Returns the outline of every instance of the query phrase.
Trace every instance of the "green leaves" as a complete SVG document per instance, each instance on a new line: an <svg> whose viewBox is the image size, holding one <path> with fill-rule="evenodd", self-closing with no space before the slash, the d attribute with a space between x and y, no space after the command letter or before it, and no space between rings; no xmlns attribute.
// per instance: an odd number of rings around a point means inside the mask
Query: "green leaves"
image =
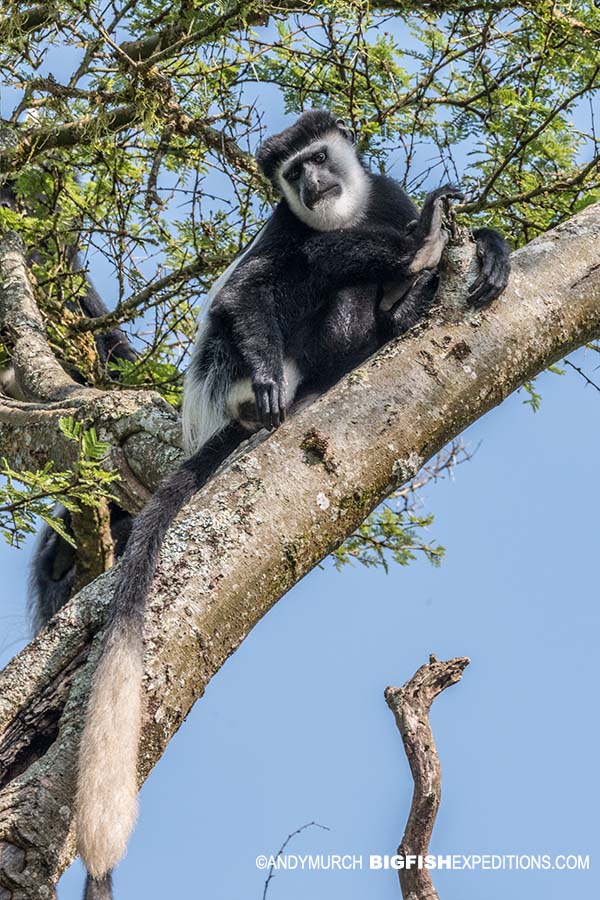
<svg viewBox="0 0 600 900"><path fill-rule="evenodd" d="M468 190L464 221L496 225L519 246L600 195L600 146L591 115L600 84L598 53L600 11L589 2L541 2L507 10L499 4L450 5L443 15L400 3L393 11L363 0L332 0L314 5L301 16L285 14L285 5L187 2L171 8L149 0L132 5L122 0L103 17L93 5L54 3L57 21L29 30L12 2L10 40L0 32L0 75L16 89L13 126L19 149L2 162L15 184L28 215L0 209L0 228L17 228L37 255L38 301L53 323L64 304L80 296L84 282L70 273L68 248L77 242L102 274L100 293L113 306L199 256L207 261L200 278L189 277L175 293L151 295L140 305L135 337L145 353L142 369L129 382L153 385L173 403L179 399L162 367L180 365L190 345L193 318L210 284L258 226L272 200L251 159L263 133L282 125L278 109L294 114L309 106L326 106L348 119L358 135L360 148L373 168L389 171L416 194L445 180L457 181ZM89 362L90 345L78 345L69 329L56 326L52 336L58 352L74 366L78 354L85 377L101 387L110 373ZM42 76L50 46L64 61L60 77ZM20 27L24 40L14 41Z"/></svg>
<svg viewBox="0 0 600 900"><path fill-rule="evenodd" d="M537 412L541 405L542 396L534 389L534 382L525 382L522 387L528 397L523 401L524 405L530 405L532 412Z"/></svg>
<svg viewBox="0 0 600 900"><path fill-rule="evenodd" d="M434 565L439 565L445 552L444 548L432 542L425 542L420 534L433 523L433 515L419 516L402 511L394 511L389 505L384 505L381 509L373 513L350 538L345 541L333 554L335 565L339 571L345 564L356 561L369 568L381 567L388 573L388 559L405 567L421 553Z"/></svg>
<svg viewBox="0 0 600 900"><path fill-rule="evenodd" d="M119 477L114 473L103 469L101 463L106 458L109 448L107 444L99 440L94 428L86 428L82 423L69 418L61 418L59 425L61 432L78 447L78 458L71 471L56 471L51 463L36 471L15 471L4 458L0 458L0 475L5 483L0 488L0 531L10 545L19 546L26 536L35 532L37 518L41 519L53 528L69 543L74 546L73 538L65 532L62 520L52 514L57 503L72 511L79 510L83 507L93 507L103 498L111 498L110 485Z"/></svg>
<svg viewBox="0 0 600 900"><path fill-rule="evenodd" d="M586 0L464 4L414 4L381 4L360 0L336 0L306 5L302 16L288 14L282 3L186 2L169 6L157 0L116 0L103 12L96 3L53 1L51 16L32 19L15 0L10 0L0 30L0 78L9 86L0 141L0 166L19 196L18 210L0 208L0 230L17 229L31 253L36 299L46 319L51 345L66 367L96 387L151 387L176 406L196 320L211 284L259 227L275 198L252 162L259 140L306 107L327 107L350 122L368 165L397 177L415 197L446 180L466 188L467 200L457 212L464 223L496 226L518 247L600 197L600 144L598 120L600 9ZM423 537L431 519L403 506L399 513L389 506L374 515L336 555L338 565L355 559L366 565L383 565L387 558L405 564L419 552L438 562L441 550ZM46 515L55 498L94 496L90 482L76 495L88 473L82 463L76 473L17 473L4 468L13 494L0 496L5 533L17 536L33 525L24 513L16 523L8 506ZM117 316L110 324L125 323L140 354L138 361L99 363L91 335L77 328L78 305L91 268L97 290ZM73 433L94 483L102 462L93 437ZM525 403L537 410L541 397L529 383ZM72 272L73 248L80 248L83 271ZM10 355L9 345L0 346L0 366Z"/></svg>

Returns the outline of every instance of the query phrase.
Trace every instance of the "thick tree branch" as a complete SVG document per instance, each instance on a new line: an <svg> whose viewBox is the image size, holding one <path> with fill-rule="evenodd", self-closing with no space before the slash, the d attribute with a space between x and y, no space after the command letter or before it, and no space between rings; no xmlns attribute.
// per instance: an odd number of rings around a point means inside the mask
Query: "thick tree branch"
<svg viewBox="0 0 600 900"><path fill-rule="evenodd" d="M150 391L123 390L105 393L93 392L46 404L25 403L0 396L0 445L2 453L16 470L36 470L51 460L60 471L74 465L77 446L62 434L58 426L59 418L70 417L95 426L99 438L110 445L109 457L103 465L119 473L120 480L110 487L124 508L132 512L138 512L158 484L181 460L181 430L178 415L160 396Z"/></svg>
<svg viewBox="0 0 600 900"><path fill-rule="evenodd" d="M6 330L14 346L12 360L18 386L26 398L50 401L91 392L74 382L59 364L48 344L43 321L33 295L30 283L24 243L17 233L11 232L6 234L0 243L0 328Z"/></svg>
<svg viewBox="0 0 600 900"><path fill-rule="evenodd" d="M410 810L404 834L398 849L398 855L404 858L406 865L398 870L403 900L439 900L427 868L418 867L416 859L427 855L430 841L441 797L441 770L434 738L429 721L429 710L434 699L446 688L458 682L470 661L465 656L441 662L432 655L428 664L421 667L402 688L388 687L385 692L385 699L394 716L403 741L414 782L414 791Z"/></svg>
<svg viewBox="0 0 600 900"><path fill-rule="evenodd" d="M12 168L30 163L39 154L50 150L71 147L77 145L88 145L97 139L99 133L116 133L129 127L140 119L140 111L133 102L105 112L100 110L74 121L58 125L29 129L23 132L17 132L19 141L12 149L0 151L0 172L10 172Z"/></svg>
<svg viewBox="0 0 600 900"><path fill-rule="evenodd" d="M73 593L78 591L97 577L111 568L114 563L114 545L111 532L110 521L110 511L108 501L104 498L96 507L84 507L79 511L71 513L71 525L77 548L77 577L73 587Z"/></svg>
<svg viewBox="0 0 600 900"><path fill-rule="evenodd" d="M472 249L466 246L452 252L442 296L445 305L425 328L393 343L338 384L325 397L289 420L278 432L218 476L185 508L166 539L146 621L146 684L147 704L139 770L140 780L145 778L211 677L279 597L336 547L386 495L409 479L440 448L523 383L568 352L600 335L600 204L595 204L513 255L513 276L506 294L484 313L458 313L458 298L464 296ZM114 585L114 569L84 589L0 675L0 759L4 760L6 785L0 792L0 845L20 854L18 867L0 862L0 885L10 884L14 900L39 897L40 883L50 887L74 856L72 820L76 751L90 671L82 665L103 622ZM306 439L318 431L318 453L306 451ZM38 725L48 737L46 747L34 741ZM74 685L65 706L65 680Z"/></svg>
<svg viewBox="0 0 600 900"><path fill-rule="evenodd" d="M132 61L143 62L148 60L152 65L166 57L176 53L191 45L198 45L209 40L215 40L226 31L244 23L248 10L257 5L244 0L233 3L223 14L216 16L199 15L197 23L174 24L163 30L139 40L124 43L120 45L120 52L126 54Z"/></svg>
<svg viewBox="0 0 600 900"><path fill-rule="evenodd" d="M132 102L106 110L99 108L77 120L56 125L37 127L15 132L14 142L10 146L0 147L0 173L5 173L29 164L38 156L49 151L77 146L89 146L103 134L115 134L142 123L144 111ZM162 111L173 132L185 137L199 138L209 150L224 157L233 165L251 174L268 195L273 195L267 181L259 171L253 156L240 148L234 139L225 133L206 124L203 120L190 117L174 102L165 101Z"/></svg>

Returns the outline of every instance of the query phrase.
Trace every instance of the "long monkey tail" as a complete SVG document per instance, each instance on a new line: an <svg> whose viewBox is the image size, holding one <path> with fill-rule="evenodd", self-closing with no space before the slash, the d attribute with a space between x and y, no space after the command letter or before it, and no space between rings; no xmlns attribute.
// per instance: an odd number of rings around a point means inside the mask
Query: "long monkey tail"
<svg viewBox="0 0 600 900"><path fill-rule="evenodd" d="M112 878L110 872L106 876L100 879L96 879L88 874L85 889L83 900L112 900Z"/></svg>
<svg viewBox="0 0 600 900"><path fill-rule="evenodd" d="M166 531L181 508L210 478L221 463L249 434L238 422L231 422L213 437L175 473L164 481L148 504L135 520L120 568L111 616L107 628L100 660L93 681L80 748L76 810L78 850L89 872L86 898L111 898L110 873L123 854L137 814L137 761L142 708L143 646L143 623L146 600L151 587L161 547Z"/></svg>

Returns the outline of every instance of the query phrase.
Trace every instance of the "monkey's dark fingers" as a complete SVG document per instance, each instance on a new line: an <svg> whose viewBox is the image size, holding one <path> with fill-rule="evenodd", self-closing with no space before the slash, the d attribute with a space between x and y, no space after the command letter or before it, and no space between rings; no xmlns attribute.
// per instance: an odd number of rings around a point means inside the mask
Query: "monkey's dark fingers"
<svg viewBox="0 0 600 900"><path fill-rule="evenodd" d="M269 399L271 412L272 427L277 428L285 421L287 412L287 398L286 385L282 382L278 384L276 383L271 387Z"/></svg>
<svg viewBox="0 0 600 900"><path fill-rule="evenodd" d="M508 282L510 273L510 253L508 245L504 238L499 233L492 229L485 227L477 229L473 233L477 246L477 255L481 264L481 272L469 288L469 302L477 308L483 307L493 301L505 288Z"/></svg>
<svg viewBox="0 0 600 900"><path fill-rule="evenodd" d="M471 296L476 294L486 283L493 271L495 263L494 255L486 253L479 247L477 247L477 256L479 260L480 268L479 273L475 280L469 285L469 293Z"/></svg>
<svg viewBox="0 0 600 900"><path fill-rule="evenodd" d="M254 390L258 422L264 427L271 431L272 426L271 421L271 413L269 395L267 386L263 384L256 384L253 386Z"/></svg>
<svg viewBox="0 0 600 900"><path fill-rule="evenodd" d="M424 237L421 245L415 254L409 268L409 273L416 274L424 270L435 270L439 264L443 252L448 242L449 237L447 232L443 227L443 201L438 198L434 203L429 232Z"/></svg>
<svg viewBox="0 0 600 900"><path fill-rule="evenodd" d="M436 189L433 193L435 195L435 199L449 200L453 199L458 200L464 200L464 193L456 186L449 184Z"/></svg>
<svg viewBox="0 0 600 900"><path fill-rule="evenodd" d="M454 199L459 200L464 199L464 194L456 187L452 185L445 185L436 189L428 194L424 201L422 210L418 225L418 229L423 235L428 234L431 230L433 220L437 205L443 210L443 201Z"/></svg>
<svg viewBox="0 0 600 900"><path fill-rule="evenodd" d="M281 410L284 403L284 390L277 381L270 380L262 382L254 382L253 387L255 397L258 421L268 430L272 430L278 427L282 422Z"/></svg>
<svg viewBox="0 0 600 900"><path fill-rule="evenodd" d="M481 269L479 275L469 287L468 301L470 305L480 308L489 304L504 290L508 282L510 267L508 256L504 249L486 245L483 241L478 240L477 253L481 263Z"/></svg>
<svg viewBox="0 0 600 900"><path fill-rule="evenodd" d="M467 299L469 304L477 309L488 305L502 293L506 287L508 282L510 269L504 260L486 256L483 260L480 274L470 285Z"/></svg>
<svg viewBox="0 0 600 900"><path fill-rule="evenodd" d="M280 408L280 397L282 392L276 383L271 385L269 391L269 401L271 412L271 426L274 430L279 427L281 423Z"/></svg>

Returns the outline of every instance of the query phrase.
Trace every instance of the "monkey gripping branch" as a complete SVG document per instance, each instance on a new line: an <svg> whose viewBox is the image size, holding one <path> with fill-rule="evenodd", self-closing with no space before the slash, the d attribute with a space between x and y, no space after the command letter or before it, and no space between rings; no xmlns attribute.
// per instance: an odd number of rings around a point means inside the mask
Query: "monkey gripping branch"
<svg viewBox="0 0 600 900"><path fill-rule="evenodd" d="M388 493L411 477L433 454L521 384L576 347L600 336L600 204L595 204L512 255L512 278L506 293L483 313L464 312L464 294L472 261L472 245L452 247L440 291L440 304L426 326L391 344L343 380L323 398L288 421L280 430L216 477L181 513L165 542L146 622L146 708L139 772L140 781L145 778L209 680L257 622L284 593L346 537ZM74 857L73 810L75 765L85 699L98 645L94 640L104 621L114 582L114 569L82 590L0 675L0 899L54 897L54 883ZM27 427L24 407L0 404L0 424L17 408L18 428ZM44 414L39 404L32 415Z"/></svg>

